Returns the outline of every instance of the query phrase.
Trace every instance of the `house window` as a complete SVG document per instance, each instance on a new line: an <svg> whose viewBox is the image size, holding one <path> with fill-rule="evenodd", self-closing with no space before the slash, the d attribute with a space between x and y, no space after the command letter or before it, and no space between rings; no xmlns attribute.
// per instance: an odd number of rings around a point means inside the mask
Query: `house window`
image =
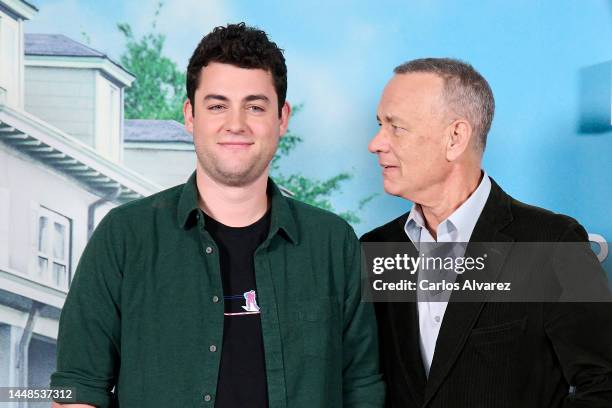
<svg viewBox="0 0 612 408"><path fill-rule="evenodd" d="M38 221L38 276L41 280L61 289L68 289L70 267L69 263L70 247L70 219L43 207L41 207L39 212Z"/></svg>

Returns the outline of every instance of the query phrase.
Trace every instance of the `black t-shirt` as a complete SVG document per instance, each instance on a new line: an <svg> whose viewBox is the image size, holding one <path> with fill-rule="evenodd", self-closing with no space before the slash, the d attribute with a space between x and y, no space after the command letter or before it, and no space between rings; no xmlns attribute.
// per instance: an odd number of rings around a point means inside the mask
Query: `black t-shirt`
<svg viewBox="0 0 612 408"><path fill-rule="evenodd" d="M208 216L205 219L206 228L218 246L225 307L223 342L215 404L215 408L233 408L237 407L268 408L267 382L262 334L254 269L254 252L267 236L270 224L270 210L265 216L253 224L245 227L229 227L220 223Z"/></svg>

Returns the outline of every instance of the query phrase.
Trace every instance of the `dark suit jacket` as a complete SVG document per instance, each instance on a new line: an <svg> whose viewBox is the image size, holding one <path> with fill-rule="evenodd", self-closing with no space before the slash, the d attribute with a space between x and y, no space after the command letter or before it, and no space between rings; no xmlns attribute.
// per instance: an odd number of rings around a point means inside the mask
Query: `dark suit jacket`
<svg viewBox="0 0 612 408"><path fill-rule="evenodd" d="M612 407L612 303L500 303L484 302L456 303L451 296L439 333L429 377L425 376L419 345L419 325L416 303L376 303L376 309L379 327L381 366L388 389L387 406L397 408L427 407L432 408L485 408ZM586 231L573 219L518 202L508 195L492 180L491 192L473 232L470 242L527 242L587 241ZM364 235L362 242L407 242L404 227L408 214L404 215ZM502 271L511 259L504 252L497 261Z"/></svg>

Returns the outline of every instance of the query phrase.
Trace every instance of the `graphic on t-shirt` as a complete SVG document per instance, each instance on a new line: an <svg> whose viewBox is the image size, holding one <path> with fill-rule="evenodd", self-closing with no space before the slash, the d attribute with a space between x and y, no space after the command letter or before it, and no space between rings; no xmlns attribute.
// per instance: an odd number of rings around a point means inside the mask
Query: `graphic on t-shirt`
<svg viewBox="0 0 612 408"><path fill-rule="evenodd" d="M260 309L256 301L256 292L255 290L251 290L249 291L244 293L244 297L246 301L246 305L241 307L245 310L251 312L259 312Z"/></svg>
<svg viewBox="0 0 612 408"><path fill-rule="evenodd" d="M236 295L224 296L227 305L231 304L230 302L244 299L246 305L239 305L245 312L225 312L224 315L227 316L236 316L254 314L260 314L260 308L257 303L255 290L250 290L240 295ZM230 310L237 308L239 306L234 304L234 306L229 306Z"/></svg>

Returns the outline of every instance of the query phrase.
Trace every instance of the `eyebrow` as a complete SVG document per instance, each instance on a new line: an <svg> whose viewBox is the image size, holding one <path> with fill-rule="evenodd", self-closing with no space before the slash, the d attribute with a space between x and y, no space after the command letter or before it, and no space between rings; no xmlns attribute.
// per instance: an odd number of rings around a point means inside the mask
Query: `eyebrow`
<svg viewBox="0 0 612 408"><path fill-rule="evenodd" d="M262 94L256 94L252 95L249 95L244 98L243 99L244 102L250 102L259 100L268 103L270 102L270 99L266 96ZM203 99L204 101L211 100L218 100L226 102L230 101L229 100L229 98L225 96L217 94L207 94Z"/></svg>
<svg viewBox="0 0 612 408"><path fill-rule="evenodd" d="M257 94L255 95L249 95L246 97L244 99L245 102L250 102L258 100L265 101L263 102L269 103L270 101L268 97L262 94Z"/></svg>
<svg viewBox="0 0 612 408"><path fill-rule="evenodd" d="M393 122L395 118L390 114L386 114L384 117L385 120L389 122ZM378 122L382 122L380 118L377 113L376 118L376 119Z"/></svg>
<svg viewBox="0 0 612 408"><path fill-rule="evenodd" d="M230 100L226 97L222 95L214 94L207 94L203 99L204 101L209 100L215 100L228 101Z"/></svg>

